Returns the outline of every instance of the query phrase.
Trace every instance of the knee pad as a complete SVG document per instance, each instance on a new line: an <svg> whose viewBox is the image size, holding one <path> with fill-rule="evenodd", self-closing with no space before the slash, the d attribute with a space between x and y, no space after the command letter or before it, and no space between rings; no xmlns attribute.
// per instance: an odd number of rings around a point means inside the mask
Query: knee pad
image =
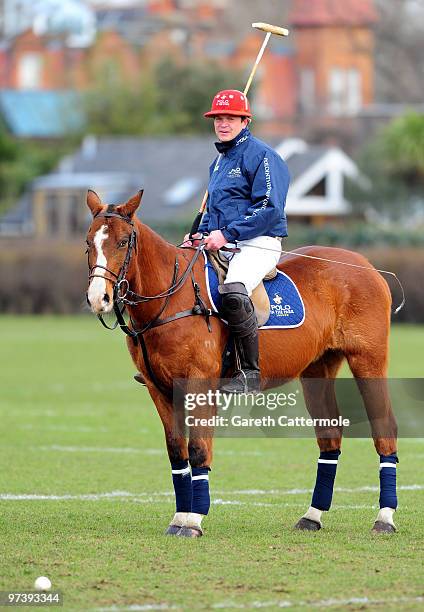
<svg viewBox="0 0 424 612"><path fill-rule="evenodd" d="M222 305L221 310L224 317L227 320L232 332L239 336L245 336L250 334L257 329L257 322L254 307L252 302L243 283L228 283L219 285L218 290L222 298Z"/></svg>

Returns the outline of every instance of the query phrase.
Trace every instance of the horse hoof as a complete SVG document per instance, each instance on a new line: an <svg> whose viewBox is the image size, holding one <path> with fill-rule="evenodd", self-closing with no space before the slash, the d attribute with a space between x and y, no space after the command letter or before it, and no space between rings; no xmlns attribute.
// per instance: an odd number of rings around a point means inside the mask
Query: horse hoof
<svg viewBox="0 0 424 612"><path fill-rule="evenodd" d="M176 536L181 529L183 527L176 525L174 525L170 524L167 529L165 533L165 535L174 536Z"/></svg>
<svg viewBox="0 0 424 612"><path fill-rule="evenodd" d="M396 528L392 525L391 524L380 521L376 521L373 526L372 531L374 533L394 533L396 532Z"/></svg>
<svg viewBox="0 0 424 612"><path fill-rule="evenodd" d="M302 530L313 531L317 531L321 529L321 525L317 522L304 517L303 517L295 524L295 529Z"/></svg>
<svg viewBox="0 0 424 612"><path fill-rule="evenodd" d="M203 532L201 529L190 527L185 526L180 528L179 532L177 533L178 537L195 538L203 536Z"/></svg>

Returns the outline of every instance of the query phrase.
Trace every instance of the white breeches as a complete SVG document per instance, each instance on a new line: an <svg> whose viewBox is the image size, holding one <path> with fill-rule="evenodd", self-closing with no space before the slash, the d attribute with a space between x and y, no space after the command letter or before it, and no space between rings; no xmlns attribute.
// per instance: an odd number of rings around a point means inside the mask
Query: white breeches
<svg viewBox="0 0 424 612"><path fill-rule="evenodd" d="M245 284L249 297L267 273L271 271L278 263L281 253L281 242L276 238L268 236L261 236L248 240L237 242L237 246L241 251L237 253L231 253L224 251L219 252L225 257L230 260L228 272L224 284L238 282ZM228 247L234 247L234 244L227 244ZM254 247L263 247L261 248L252 248Z"/></svg>

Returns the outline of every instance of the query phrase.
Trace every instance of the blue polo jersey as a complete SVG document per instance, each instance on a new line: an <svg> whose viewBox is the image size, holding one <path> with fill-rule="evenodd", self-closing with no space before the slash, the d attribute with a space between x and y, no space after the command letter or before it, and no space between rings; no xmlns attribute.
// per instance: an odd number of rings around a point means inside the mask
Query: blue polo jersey
<svg viewBox="0 0 424 612"><path fill-rule="evenodd" d="M205 213L199 228L200 232L220 230L229 242L246 240L261 236L287 236L287 226L285 207L290 178L287 166L280 156L267 144L252 136L247 126L236 138L228 143L215 143L222 156L217 158L210 167L209 193Z"/></svg>

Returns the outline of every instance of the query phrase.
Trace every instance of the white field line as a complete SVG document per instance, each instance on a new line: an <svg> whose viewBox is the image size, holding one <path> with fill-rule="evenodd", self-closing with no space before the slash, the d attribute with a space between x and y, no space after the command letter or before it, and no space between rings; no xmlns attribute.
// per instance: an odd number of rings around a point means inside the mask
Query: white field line
<svg viewBox="0 0 424 612"><path fill-rule="evenodd" d="M143 493L139 494L135 494L124 491L111 491L113 492L86 494L78 494L74 495L70 494L57 495L37 494L16 494L4 493L0 494L0 500L9 501L58 501L69 500L92 501L98 501L104 499L123 499L127 498L131 499L140 497L144 495Z"/></svg>
<svg viewBox="0 0 424 612"><path fill-rule="evenodd" d="M121 453L132 454L142 454L157 455L162 454L166 457L166 450L163 448L151 448L147 449L127 447L100 447L78 446L47 445L49 446L34 446L30 449L47 452L51 451L56 452L70 452L74 453L83 452ZM256 451L247 451L219 450L218 455L241 456L262 456L263 453ZM82 427L75 429L62 429L64 431L110 431L104 428L97 430L96 428ZM47 427L40 426L41 429L61 430L60 426L56 428L55 426ZM140 429L138 433L149 433L148 430ZM32 426L24 426L21 428L32 429Z"/></svg>
<svg viewBox="0 0 424 612"><path fill-rule="evenodd" d="M106 500L130 502L143 504L174 503L173 492L166 496L153 494L144 496L136 495L129 493L116 491L116 492L97 494L73 495L68 494L64 495L14 494L0 494L0 501L68 501L72 500L83 501L101 501ZM278 503L242 501L240 500L225 500L218 498L211 501L211 504L215 506L249 507L300 508L306 508L306 503L290 503L284 502ZM377 509L377 505L334 505L331 510L373 510Z"/></svg>
<svg viewBox="0 0 424 612"><path fill-rule="evenodd" d="M88 452L127 454L140 454L157 455L165 453L163 449L149 448L148 449L125 447L96 447L74 446L48 445L50 446L35 446L31 447L32 450L43 451L66 452L76 453L81 452L86 453Z"/></svg>
<svg viewBox="0 0 424 612"><path fill-rule="evenodd" d="M122 448L116 447L67 446L58 445L45 445L41 446L33 446L32 449L47 452L51 451L58 452L64 452L83 453L90 452L119 453L123 452L133 454L166 454L165 448L146 449L127 447ZM58 425L42 425L36 426L28 424L19 426L20 429L34 429L70 432L109 432L109 429L102 427L93 427L85 426L69 427ZM217 448L216 451L216 456L255 456L260 457L275 453L273 451L257 451L222 449ZM139 433L151 433L148 429L142 428L136 431ZM423 458L424 454L414 454L414 458Z"/></svg>
<svg viewBox="0 0 424 612"><path fill-rule="evenodd" d="M45 500L56 501L67 500L98 501L104 499L120 499L133 500L143 504L145 501L152 502L159 502L163 497L167 501L173 501L174 491L144 492L136 493L125 491L113 491L102 493L50 495L46 494L31 493L27 494L4 493L0 493L0 501L16 501ZM217 490L212 493L223 496L264 496L268 495L281 497L289 495L302 495L312 493L313 489L298 489L282 490L272 489L268 490L253 489L249 490ZM249 504L251 505L280 506L282 502L250 502L238 500L225 500L218 496L212 503L219 505L224 505L228 504L239 505ZM335 488L335 492L347 493L370 492L379 492L379 487L369 487L345 488ZM412 484L398 486L398 491L419 491L424 490L424 484ZM372 507L369 505L362 504L358 505L336 505L332 508L346 508L359 509Z"/></svg>
<svg viewBox="0 0 424 612"><path fill-rule="evenodd" d="M102 416L99 412L95 412L90 406L83 412L69 410L65 413L50 409L35 410L31 409L16 409L11 405L9 405L10 410L14 410L14 416L17 417L29 418L34 417L43 417L63 419L72 419L76 418L81 419L89 419L98 418ZM78 406L79 409L84 407Z"/></svg>
<svg viewBox="0 0 424 612"><path fill-rule="evenodd" d="M27 424L16 426L16 429L36 431L61 431L67 433L83 432L96 433L108 433L112 432L116 433L116 430L112 430L102 426L74 426L47 424L40 423L36 425L32 424ZM42 450L58 450L67 451L67 447L51 447L45 446L43 447L32 447ZM146 428L140 428L132 431L141 434L151 434L150 430ZM73 447L73 452L77 452L80 447ZM86 447L82 447L84 452L86 452ZM158 451L164 452L164 449L158 449ZM123 427L120 431L126 431ZM57 415L58 417L62 417L62 415ZM67 417L72 415L66 414ZM89 447L93 449L97 447ZM134 449L136 452L138 449Z"/></svg>
<svg viewBox="0 0 424 612"><path fill-rule="evenodd" d="M216 491L216 493L224 494L226 493L234 495L298 495L312 493L314 489L310 488L299 489L284 490L272 489L268 490L254 489L223 491ZM379 486L363 486L361 487L352 488L340 487L334 487L334 493L347 493L370 492L379 492ZM401 485L397 487L397 490L424 490L424 484L414 484L410 485Z"/></svg>
<svg viewBox="0 0 424 612"><path fill-rule="evenodd" d="M57 425L43 424L37 425L29 424L25 424L17 427L17 428L22 430L51 431L59 431L72 433L77 432L103 433L111 431L104 427L77 426L69 427L65 425Z"/></svg>
<svg viewBox="0 0 424 612"><path fill-rule="evenodd" d="M256 489L232 490L213 490L216 494L225 495L242 495L265 496L270 495L275 496L298 495L305 495L313 492L313 488L305 488L301 489L296 488L294 489L285 490L273 489L266 490ZM333 488L335 493L344 493L379 492L379 486L363 486L354 488L338 487ZM418 490L416 491L424 490L424 484L414 484L410 485L401 485L397 487L398 491L405 490L403 491Z"/></svg>
<svg viewBox="0 0 424 612"><path fill-rule="evenodd" d="M59 417L63 418L63 414L58 412L54 410L47 409L41 410L19 409L15 411L15 417L29 417L27 416L36 417ZM78 416L83 416L82 413L79 413ZM10 405L10 409L12 410L12 405ZM68 417L70 414L65 415Z"/></svg>
<svg viewBox="0 0 424 612"><path fill-rule="evenodd" d="M398 597L386 599L374 599L366 597L354 597L346 599L339 599L333 598L325 600L307 601L278 600L260 601L254 601L250 603L241 603L231 600L209 605L202 609L250 609L273 608L285 608L300 607L324 609L333 607L362 606L376 605L381 606L420 603L424 603L424 597L418 596L416 597ZM127 606L117 606L94 608L98 612L142 612L152 610L164 610L181 609L180 606L164 604L134 604Z"/></svg>
<svg viewBox="0 0 424 612"><path fill-rule="evenodd" d="M153 610L169 610L182 609L178 606L165 604L134 604L125 607L121 607L115 606L109 607L95 608L96 612L119 612L123 611L136 612L141 612Z"/></svg>
<svg viewBox="0 0 424 612"><path fill-rule="evenodd" d="M117 390L136 388L136 383L131 380L126 381L113 381L109 382L105 381L92 383L84 385L83 389L87 391L102 392L108 390L119 389ZM45 385L45 391L49 393L60 394L74 390L78 387L74 384L54 383ZM31 391L22 390L20 394L23 395L30 395Z"/></svg>
<svg viewBox="0 0 424 612"><path fill-rule="evenodd" d="M269 452L263 451L249 451L239 450L241 451L233 450L229 450L216 448L216 453L219 457L219 455L234 456L264 456L273 452L274 451L267 451Z"/></svg>
<svg viewBox="0 0 424 612"><path fill-rule="evenodd" d="M332 599L313 601L293 601L289 600L257 601L245 604L232 601L228 601L211 605L211 609L246 609L269 608L292 608L290 607L322 608L354 606L375 605L387 605L411 603L420 603L424 602L424 597L418 596L416 597L404 597L385 599L374 599L366 597L355 597L347 599ZM127 608L120 608L124 610Z"/></svg>
<svg viewBox="0 0 424 612"><path fill-rule="evenodd" d="M27 494L18 495L12 494L0 494L0 501L67 501L71 500L84 501L97 501L108 500L131 501L135 503L147 504L156 503L174 503L173 494L165 497L152 495L143 497L124 492L110 492L112 493L77 495L49 495ZM267 507L305 507L305 503L280 503L282 504L273 503L241 501L237 500L227 500L218 499L210 501L212 505L250 506ZM353 506L346 506L350 509L357 509ZM368 505L363 508L370 509Z"/></svg>

